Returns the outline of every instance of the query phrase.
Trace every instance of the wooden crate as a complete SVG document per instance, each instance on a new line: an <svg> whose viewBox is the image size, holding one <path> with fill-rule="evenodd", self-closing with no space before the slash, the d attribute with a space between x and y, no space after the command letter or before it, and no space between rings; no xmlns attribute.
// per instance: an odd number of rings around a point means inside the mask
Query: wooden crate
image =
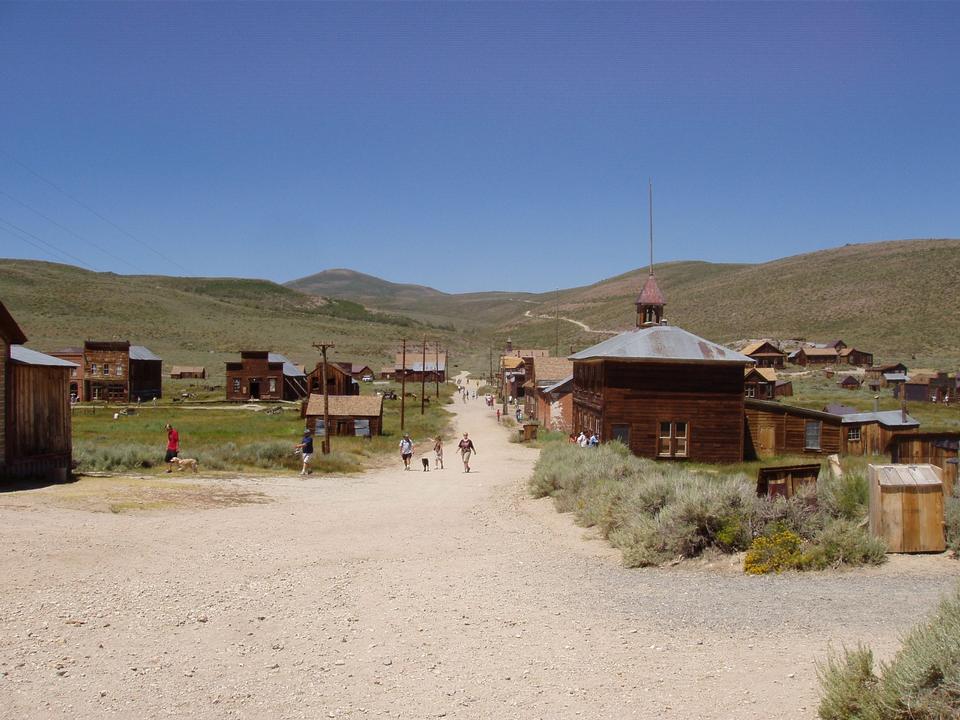
<svg viewBox="0 0 960 720"><path fill-rule="evenodd" d="M872 534L885 540L890 552L942 552L946 549L944 521L944 501L942 471L939 467L930 464L902 465L898 464L876 465L870 464L868 468L869 496L869 527Z"/></svg>
<svg viewBox="0 0 960 720"><path fill-rule="evenodd" d="M803 487L811 485L815 488L821 467L818 463L797 465L763 467L758 470L757 493L760 496L772 497L781 496L789 499Z"/></svg>

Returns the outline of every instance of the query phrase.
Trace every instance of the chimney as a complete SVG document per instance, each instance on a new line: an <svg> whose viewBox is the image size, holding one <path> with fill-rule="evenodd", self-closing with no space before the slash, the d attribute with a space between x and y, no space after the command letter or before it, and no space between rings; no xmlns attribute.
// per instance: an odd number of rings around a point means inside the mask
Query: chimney
<svg viewBox="0 0 960 720"><path fill-rule="evenodd" d="M873 406L874 412L879 412L879 395L874 395L873 398L874 402Z"/></svg>
<svg viewBox="0 0 960 720"><path fill-rule="evenodd" d="M513 348L512 344L512 340L508 337L506 344L506 353L508 354L512 352Z"/></svg>

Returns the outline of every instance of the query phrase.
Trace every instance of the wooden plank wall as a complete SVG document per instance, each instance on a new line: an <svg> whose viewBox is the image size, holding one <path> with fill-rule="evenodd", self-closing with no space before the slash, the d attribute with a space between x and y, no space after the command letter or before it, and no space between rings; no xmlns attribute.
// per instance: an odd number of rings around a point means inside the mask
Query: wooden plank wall
<svg viewBox="0 0 960 720"><path fill-rule="evenodd" d="M11 465L32 459L43 459L61 467L70 468L72 453L71 420L68 391L69 383L69 368L10 364L10 414L8 430L9 454Z"/></svg>
<svg viewBox="0 0 960 720"><path fill-rule="evenodd" d="M260 392L259 396L261 400L282 400L284 386L282 368L282 363L269 363L266 357L262 358L246 358L242 360L240 369L230 369L229 364L226 373L226 400L246 400L250 398L249 382L250 378L258 378L260 382ZM233 378L239 378L241 382L240 392L233 392ZM274 378L276 389L272 394L269 390L269 378Z"/></svg>
<svg viewBox="0 0 960 720"><path fill-rule="evenodd" d="M139 398L143 400L149 400L162 397L162 361L158 360L130 360L129 399L133 401Z"/></svg>
<svg viewBox="0 0 960 720"><path fill-rule="evenodd" d="M905 464L917 464L928 463L939 467L943 472L942 477L945 495L949 497L957 483L958 471L958 465L946 461L958 457L958 450L949 448L939 447L934 442L943 439L957 439L960 435L951 432L940 437L932 434L897 435L891 442L891 462Z"/></svg>
<svg viewBox="0 0 960 720"><path fill-rule="evenodd" d="M806 421L816 419L775 410L763 410L747 407L744 411L749 438L747 442L748 449L753 449L756 457L789 454L826 454L839 453L846 440L846 429L841 426L839 422L833 423L827 420L821 420L821 442L818 450L804 448ZM747 459L755 459L751 454L747 453ZM772 443L772 448L767 448Z"/></svg>
<svg viewBox="0 0 960 720"><path fill-rule="evenodd" d="M10 351L8 342L2 337L0 337L0 469L6 463L6 434L7 417L9 410L7 403L7 394L6 390L7 380L7 366Z"/></svg>

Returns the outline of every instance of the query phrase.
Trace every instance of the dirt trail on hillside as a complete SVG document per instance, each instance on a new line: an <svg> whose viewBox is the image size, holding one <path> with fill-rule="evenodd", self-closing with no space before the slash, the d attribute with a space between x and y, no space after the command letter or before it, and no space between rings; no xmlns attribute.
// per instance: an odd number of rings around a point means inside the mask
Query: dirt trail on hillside
<svg viewBox="0 0 960 720"><path fill-rule="evenodd" d="M456 429L469 431L478 449L471 474L463 473L452 442L446 443L446 471L402 471L399 456L393 466L355 477L203 480L261 492L274 502L217 509L114 514L62 509L43 503L57 488L0 495L0 718L434 718L814 718L817 694L813 662L833 647L867 640L883 656L897 646L897 635L929 611L960 575L957 563L941 557L899 558L881 569L759 578L745 577L736 569L687 564L667 569L625 570L616 553L524 490L538 452L510 442L482 399L454 405ZM416 438L418 460L429 445Z"/></svg>

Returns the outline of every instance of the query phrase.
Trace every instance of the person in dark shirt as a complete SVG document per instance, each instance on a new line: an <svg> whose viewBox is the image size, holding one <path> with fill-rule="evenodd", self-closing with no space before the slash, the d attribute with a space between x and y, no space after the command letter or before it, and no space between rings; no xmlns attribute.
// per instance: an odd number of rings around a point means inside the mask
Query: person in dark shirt
<svg viewBox="0 0 960 720"><path fill-rule="evenodd" d="M301 451L302 457L302 469L299 475L307 475L313 473L309 466L314 450L312 433L309 428L306 428L301 442L295 447Z"/></svg>

